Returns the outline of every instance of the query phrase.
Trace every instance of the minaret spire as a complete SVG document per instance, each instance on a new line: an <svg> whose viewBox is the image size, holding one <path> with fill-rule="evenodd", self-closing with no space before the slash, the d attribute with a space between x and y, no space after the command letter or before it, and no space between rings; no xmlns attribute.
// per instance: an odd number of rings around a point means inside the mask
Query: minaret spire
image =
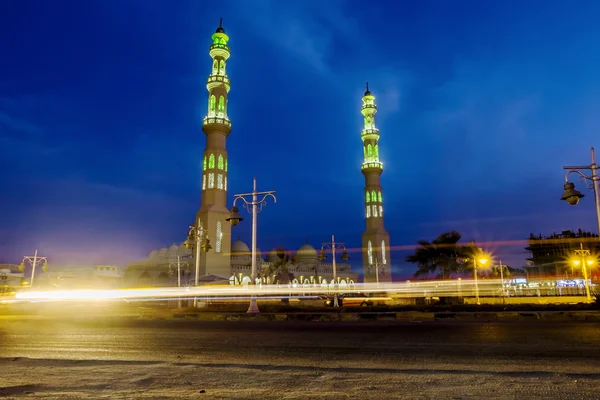
<svg viewBox="0 0 600 400"><path fill-rule="evenodd" d="M364 127L361 133L363 144L364 157L361 170L365 178L364 198L365 202L366 229L363 235L363 258L364 278L365 282L376 282L391 281L389 246L389 235L385 229L383 215L383 199L380 178L384 167L379 157L379 141L380 135L375 123L375 116L377 109L375 102L375 97L369 89L368 81L362 101L361 113L364 119ZM379 263L379 267L375 267L375 263ZM379 270L379 276L374 275Z"/></svg>
<svg viewBox="0 0 600 400"><path fill-rule="evenodd" d="M226 64L230 56L230 49L228 45L229 38L223 27L221 18L218 27L212 35L212 43L209 48L209 54L211 58L211 72L207 79L206 88L208 92L208 107L207 114L203 120L202 129L206 137L206 146L204 150L202 165L202 185L201 205L196 217L196 225L200 220L214 249L208 253L200 252L201 275L213 274L219 276L229 276L230 268L231 225L225 221L229 214L227 206L228 166L228 155L226 147L227 138L231 131L231 123L228 117L228 95L230 88L230 80L226 73Z"/></svg>

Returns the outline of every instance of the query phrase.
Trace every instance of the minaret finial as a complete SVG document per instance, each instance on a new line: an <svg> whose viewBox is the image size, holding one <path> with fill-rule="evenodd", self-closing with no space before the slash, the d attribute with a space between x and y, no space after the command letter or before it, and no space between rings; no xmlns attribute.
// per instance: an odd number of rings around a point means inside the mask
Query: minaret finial
<svg viewBox="0 0 600 400"><path fill-rule="evenodd" d="M237 241L241 240L241 238L239 235L237 240L239 240Z"/></svg>
<svg viewBox="0 0 600 400"><path fill-rule="evenodd" d="M367 81L366 83L366 90L368 93L369 89L369 85Z"/></svg>
<svg viewBox="0 0 600 400"><path fill-rule="evenodd" d="M307 235L306 240L306 244L309 244L309 240Z"/></svg>
<svg viewBox="0 0 600 400"><path fill-rule="evenodd" d="M224 18L220 17L220 23L219 27L222 28L222 25L223 19Z"/></svg>

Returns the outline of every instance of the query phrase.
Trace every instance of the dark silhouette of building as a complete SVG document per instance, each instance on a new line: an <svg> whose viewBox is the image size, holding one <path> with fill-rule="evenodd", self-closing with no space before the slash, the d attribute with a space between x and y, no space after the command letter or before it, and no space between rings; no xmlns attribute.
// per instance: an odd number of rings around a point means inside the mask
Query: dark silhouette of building
<svg viewBox="0 0 600 400"><path fill-rule="evenodd" d="M530 254L525 267L529 277L543 277L547 276L570 277L582 277L581 270L573 265L572 261L575 257L575 250L582 248L589 250L592 255L597 260L600 253L600 239L597 234L580 230L574 232L569 230L543 237L541 234L537 236L530 234L529 241L529 245L525 248ZM597 276L598 272L598 261L591 268L592 276Z"/></svg>

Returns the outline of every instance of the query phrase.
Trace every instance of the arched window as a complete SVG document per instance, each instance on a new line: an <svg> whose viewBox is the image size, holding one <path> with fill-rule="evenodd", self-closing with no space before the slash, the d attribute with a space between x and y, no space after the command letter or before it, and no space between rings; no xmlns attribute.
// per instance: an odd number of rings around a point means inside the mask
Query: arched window
<svg viewBox="0 0 600 400"><path fill-rule="evenodd" d="M383 209L381 205L379 205L379 216L382 217L383 217Z"/></svg>
<svg viewBox="0 0 600 400"><path fill-rule="evenodd" d="M214 188L214 173L210 173L208 179L208 187L209 189Z"/></svg>
<svg viewBox="0 0 600 400"><path fill-rule="evenodd" d="M213 65L213 70L212 74L214 75L218 73L218 61L216 60L214 60Z"/></svg>
<svg viewBox="0 0 600 400"><path fill-rule="evenodd" d="M378 145L375 145L374 148L374 156L375 160L379 160L379 158Z"/></svg>
<svg viewBox="0 0 600 400"><path fill-rule="evenodd" d="M225 61L223 60L220 61L220 66L219 73L222 75L226 75L225 70Z"/></svg>
<svg viewBox="0 0 600 400"><path fill-rule="evenodd" d="M207 159L206 154L203 159L203 170L206 170L207 166Z"/></svg>
<svg viewBox="0 0 600 400"><path fill-rule="evenodd" d="M205 190L206 188L206 174L203 174L202 181L202 190Z"/></svg>
<svg viewBox="0 0 600 400"><path fill-rule="evenodd" d="M223 170L224 168L224 160L222 155L219 155L218 158L218 169Z"/></svg>
<svg viewBox="0 0 600 400"><path fill-rule="evenodd" d="M374 202L378 201L377 200L377 195L375 190L374 189L371 193L371 200Z"/></svg>
<svg viewBox="0 0 600 400"><path fill-rule="evenodd" d="M374 217L378 217L377 207L376 205L372 205L373 218Z"/></svg>
<svg viewBox="0 0 600 400"><path fill-rule="evenodd" d="M223 189L223 176L222 174L218 174L217 177L217 188L219 189Z"/></svg>
<svg viewBox="0 0 600 400"><path fill-rule="evenodd" d="M368 204L366 207L366 218L370 218L371 214L370 213L370 207Z"/></svg>
<svg viewBox="0 0 600 400"><path fill-rule="evenodd" d="M217 221L216 228L216 242L215 251L217 252L221 252L221 246L223 233L222 232L222 228L221 221Z"/></svg>
<svg viewBox="0 0 600 400"><path fill-rule="evenodd" d="M370 194L367 190L366 195L366 202L369 203L371 201L370 196Z"/></svg>
<svg viewBox="0 0 600 400"><path fill-rule="evenodd" d="M224 190L227 191L227 178L225 175L224 180Z"/></svg>
<svg viewBox="0 0 600 400"><path fill-rule="evenodd" d="M224 111L225 107L225 100L224 96L220 96L219 99L218 110L220 111Z"/></svg>
<svg viewBox="0 0 600 400"><path fill-rule="evenodd" d="M364 154L364 158L366 161L367 157L367 148L365 147L363 147Z"/></svg>
<svg viewBox="0 0 600 400"><path fill-rule="evenodd" d="M370 240L368 242L368 253L367 251L368 258L368 262L369 264L373 264L372 249L372 244Z"/></svg>
<svg viewBox="0 0 600 400"><path fill-rule="evenodd" d="M214 169L215 167L215 158L214 154L210 154L209 159L208 168L210 169Z"/></svg>
<svg viewBox="0 0 600 400"><path fill-rule="evenodd" d="M214 95L211 95L209 99L209 112L213 114L210 115L214 115L215 107L216 103L216 99Z"/></svg>
<svg viewBox="0 0 600 400"><path fill-rule="evenodd" d="M385 242L383 239L381 242L382 264L387 264L386 259L386 251Z"/></svg>
<svg viewBox="0 0 600 400"><path fill-rule="evenodd" d="M381 190L378 194L378 200L381 204L382 202L382 195Z"/></svg>
<svg viewBox="0 0 600 400"><path fill-rule="evenodd" d="M370 161L373 155L373 149L371 144L368 144L367 147L367 157L368 157Z"/></svg>
<svg viewBox="0 0 600 400"><path fill-rule="evenodd" d="M228 169L228 161L226 158L225 163L225 170L227 173Z"/></svg>

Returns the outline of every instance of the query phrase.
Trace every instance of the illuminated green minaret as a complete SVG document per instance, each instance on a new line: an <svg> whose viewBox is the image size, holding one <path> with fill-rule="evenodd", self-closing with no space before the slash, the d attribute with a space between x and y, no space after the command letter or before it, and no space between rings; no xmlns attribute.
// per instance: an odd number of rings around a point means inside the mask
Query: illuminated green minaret
<svg viewBox="0 0 600 400"><path fill-rule="evenodd" d="M208 91L208 110L203 122L202 129L206 137L206 145L203 156L203 160L201 205L196 220L200 220L214 249L207 253L201 252L200 269L200 275L215 275L223 277L230 277L230 267L231 226L226 220L230 214L227 207L228 155L226 148L226 140L231 131L231 123L228 117L228 93L230 89L230 81L226 73L226 65L230 55L229 38L222 27L222 17L219 25L212 37L212 43L209 49L209 53L212 60L212 69L207 81L206 87Z"/></svg>
<svg viewBox="0 0 600 400"><path fill-rule="evenodd" d="M361 137L363 142L364 158L361 169L365 179L364 197L365 205L366 229L362 236L364 282L391 282L391 276L389 246L389 235L384 227L384 217L382 190L380 182L380 176L383 170L383 165L379 157L379 141L380 135L375 123L375 116L377 109L375 102L375 97L370 91L367 82L366 91L362 99L361 112L364 118L364 127L361 133Z"/></svg>

